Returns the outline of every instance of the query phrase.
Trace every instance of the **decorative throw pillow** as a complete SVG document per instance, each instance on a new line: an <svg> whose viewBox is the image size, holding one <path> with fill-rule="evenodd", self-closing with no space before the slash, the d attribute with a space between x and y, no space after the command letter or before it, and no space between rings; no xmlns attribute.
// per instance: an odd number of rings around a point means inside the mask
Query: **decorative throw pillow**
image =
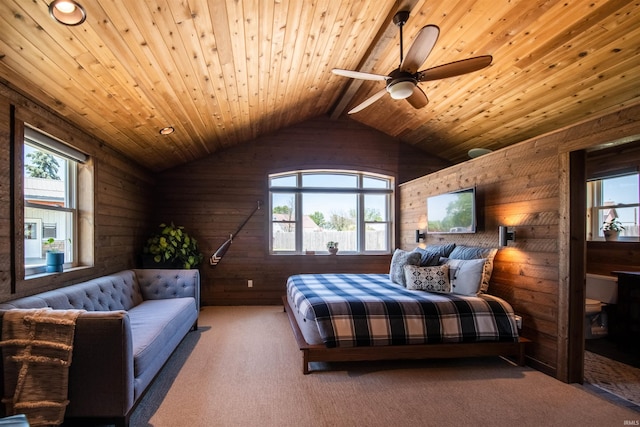
<svg viewBox="0 0 640 427"><path fill-rule="evenodd" d="M449 270L451 285L451 293L470 296L475 296L480 292L486 259L480 259L464 260L456 259L448 259L445 265L449 265Z"/></svg>
<svg viewBox="0 0 640 427"><path fill-rule="evenodd" d="M449 293L451 290L449 275L449 266L447 265L428 267L422 267L410 265L405 265L404 269L406 285L407 289L414 290L420 290L432 292Z"/></svg>
<svg viewBox="0 0 640 427"><path fill-rule="evenodd" d="M416 252L410 252L399 249L396 249L393 255L390 267L389 277L392 282L405 286L404 265L419 265L420 259L420 254Z"/></svg>
<svg viewBox="0 0 640 427"><path fill-rule="evenodd" d="M489 287L489 282L492 274L494 258L497 252L497 248L490 248L478 247L459 245L454 248L448 257L452 259L470 260L475 259L485 259L486 261L483 273L481 288L481 292L487 292Z"/></svg>
<svg viewBox="0 0 640 427"><path fill-rule="evenodd" d="M455 242L450 244L438 245L427 245L425 248L417 247L413 251L421 253L421 259L420 266L434 266L439 265L439 261L440 257L448 257L451 252L453 251L456 246Z"/></svg>

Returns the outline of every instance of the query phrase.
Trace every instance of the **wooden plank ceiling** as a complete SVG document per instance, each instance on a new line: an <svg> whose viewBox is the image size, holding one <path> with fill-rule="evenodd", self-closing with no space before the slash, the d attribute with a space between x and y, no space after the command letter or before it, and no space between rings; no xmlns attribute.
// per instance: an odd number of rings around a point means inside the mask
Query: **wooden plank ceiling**
<svg viewBox="0 0 640 427"><path fill-rule="evenodd" d="M496 150L519 141L640 101L640 9L638 0L433 0L426 1L360 0L80 0L89 14L84 24L74 27L61 26L48 16L48 0L1 0L0 5L0 81L34 99L154 171L160 171L317 116L346 117L347 111L384 87L384 82L356 81L330 73L333 67L387 74L399 65L399 29L390 21L398 9L412 11L404 30L405 53L421 26L435 23L442 31L434 49L422 69L479 55L493 55L492 66L471 74L420 84L431 103L417 111L405 101L394 101L387 95L362 112L347 116L452 162L466 161L469 148L480 147ZM175 126L175 134L161 137L159 128Z"/></svg>

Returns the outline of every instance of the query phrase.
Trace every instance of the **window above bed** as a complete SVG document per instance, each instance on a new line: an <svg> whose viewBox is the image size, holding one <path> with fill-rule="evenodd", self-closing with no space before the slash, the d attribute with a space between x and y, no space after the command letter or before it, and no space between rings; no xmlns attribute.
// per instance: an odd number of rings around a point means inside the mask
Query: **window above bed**
<svg viewBox="0 0 640 427"><path fill-rule="evenodd" d="M270 207L271 214L270 227L270 253L275 254L303 254L307 253L328 254L328 242L337 242L339 254L387 254L391 252L392 243L394 182L392 177L355 171L333 170L306 170L287 172L269 175Z"/></svg>

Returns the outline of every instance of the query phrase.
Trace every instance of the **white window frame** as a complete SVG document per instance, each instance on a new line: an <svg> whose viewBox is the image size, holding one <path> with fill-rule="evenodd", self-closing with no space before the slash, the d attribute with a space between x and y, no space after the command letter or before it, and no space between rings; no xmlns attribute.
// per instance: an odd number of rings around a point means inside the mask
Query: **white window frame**
<svg viewBox="0 0 640 427"><path fill-rule="evenodd" d="M626 172L603 176L599 176L588 180L587 185L587 230L588 240L593 241L604 241L604 237L601 230L602 224L599 213L601 211L612 209L629 208L636 208L640 213L640 195L638 195L639 203L626 204L604 205L602 182L605 180L615 178L627 175L635 175L640 184L640 173L636 172ZM639 241L640 238L636 236L626 236L622 235L617 239L620 241Z"/></svg>
<svg viewBox="0 0 640 427"><path fill-rule="evenodd" d="M280 255L291 254L298 255L306 253L303 243L303 227L302 196L306 194L317 193L343 194L357 194L356 213L357 247L355 251L346 251L340 248L340 254L361 255L371 255L390 254L394 244L393 240L395 219L394 214L394 198L395 192L394 177L386 175L357 171L324 169L322 170L302 170L277 173L268 175L269 197L269 213L273 212L273 194L282 193L294 193L295 216L290 220L272 221L274 216L270 215L269 224L269 253L273 255ZM357 184L355 188L327 187L304 187L302 177L306 174L348 175L357 177ZM295 250L273 250L273 235L274 223L281 224L289 223L295 225ZM365 221L365 195L387 195L385 216L386 221ZM367 224L386 224L386 237L387 247L382 250L366 250L365 231ZM388 182L387 188L364 188L364 178L371 178ZM273 179L282 178L289 176L295 177L295 186L278 186L274 188L271 184Z"/></svg>
<svg viewBox="0 0 640 427"><path fill-rule="evenodd" d="M84 163L87 159L86 155L34 128L25 126L23 144L65 159L67 168L65 172L65 196L64 207L47 205L29 202L23 198L24 205L23 214L23 221L27 216L27 208L35 208L56 213L66 213L69 217L65 226L65 242L69 242L70 250L65 250L65 269L78 266L78 245L73 243L78 241L78 205L77 201L78 191L78 163ZM42 274L46 272L46 265L37 265L27 266L25 257L23 253L24 274L26 279ZM26 177L26 162L23 166L22 174Z"/></svg>

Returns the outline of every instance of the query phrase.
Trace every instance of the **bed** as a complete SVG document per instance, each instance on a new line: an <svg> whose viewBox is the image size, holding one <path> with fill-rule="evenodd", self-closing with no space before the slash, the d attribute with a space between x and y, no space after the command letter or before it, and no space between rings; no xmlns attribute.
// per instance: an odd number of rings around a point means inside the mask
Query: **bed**
<svg viewBox="0 0 640 427"><path fill-rule="evenodd" d="M303 374L310 373L310 362L319 362L463 357L496 355L503 356L514 356L518 364L524 365L526 339L519 337L516 318L511 306L500 298L483 293L471 296L409 289L391 280L390 274L303 274L289 277L283 302L297 343L303 355Z"/></svg>

